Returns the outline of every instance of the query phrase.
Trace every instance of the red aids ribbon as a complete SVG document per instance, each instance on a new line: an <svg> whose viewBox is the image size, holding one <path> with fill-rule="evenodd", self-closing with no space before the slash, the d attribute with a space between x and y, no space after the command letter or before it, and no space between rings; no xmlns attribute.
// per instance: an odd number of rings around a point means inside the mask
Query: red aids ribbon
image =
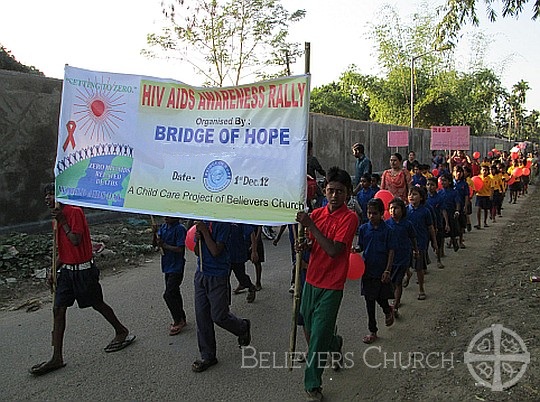
<svg viewBox="0 0 540 402"><path fill-rule="evenodd" d="M66 127L68 132L68 136L66 140L63 145L63 149L65 152L69 144L71 144L73 149L75 148L74 132L75 132L76 127L76 123L73 121L69 121L66 125Z"/></svg>

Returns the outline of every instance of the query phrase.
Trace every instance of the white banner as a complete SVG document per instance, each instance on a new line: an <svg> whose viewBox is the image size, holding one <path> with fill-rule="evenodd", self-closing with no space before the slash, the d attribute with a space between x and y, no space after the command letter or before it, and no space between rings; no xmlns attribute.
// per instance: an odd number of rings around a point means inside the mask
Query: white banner
<svg viewBox="0 0 540 402"><path fill-rule="evenodd" d="M62 203L111 210L223 221L231 221L274 225L293 222L297 211L305 209L307 128L309 112L309 76L305 75L273 80L235 87L219 88L193 87L177 81L141 76L90 71L66 66L61 107L57 156L55 168L57 200Z"/></svg>

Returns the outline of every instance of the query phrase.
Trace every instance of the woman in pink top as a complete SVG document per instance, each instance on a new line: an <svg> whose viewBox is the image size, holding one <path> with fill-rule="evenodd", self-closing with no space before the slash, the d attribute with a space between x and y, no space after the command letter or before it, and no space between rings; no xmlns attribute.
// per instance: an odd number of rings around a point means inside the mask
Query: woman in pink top
<svg viewBox="0 0 540 402"><path fill-rule="evenodd" d="M408 190L411 185L412 179L409 171L402 166L402 155L398 153L393 153L390 158L390 169L384 171L382 175L380 188L391 192L395 197L399 197L406 203L408 203Z"/></svg>

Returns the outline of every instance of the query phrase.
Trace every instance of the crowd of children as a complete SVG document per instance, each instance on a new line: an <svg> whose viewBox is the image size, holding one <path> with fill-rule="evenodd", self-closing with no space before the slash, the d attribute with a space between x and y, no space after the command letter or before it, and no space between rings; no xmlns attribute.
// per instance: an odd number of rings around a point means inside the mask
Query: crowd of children
<svg viewBox="0 0 540 402"><path fill-rule="evenodd" d="M387 327L393 325L399 312L403 288L408 287L415 272L418 286L418 301L427 299L424 280L430 261L429 252L430 244L436 258L436 266L442 270L446 246L457 252L465 247L465 234L472 230L473 213L472 200L476 200L476 230L490 227L502 214L507 192L509 202L514 204L528 192L528 186L538 173L537 156L524 157L520 152L493 152L480 162L478 152L474 153L472 159L461 150L446 158L434 155L431 172L429 165L419 163L412 151L403 168L409 172L405 191L391 199L378 198L380 175L363 172L354 189L351 177L345 170L334 167L328 170L324 186L324 198L311 206L319 206L309 214L302 211L297 214L297 224L289 226L291 261L295 265L296 252L303 251L303 290L299 323L303 324L308 347L305 360L311 362L320 353L340 353L344 342L335 327L348 269L350 253L362 253L365 269L361 282L361 293L365 299L369 333L362 339L368 345L379 339L375 305L381 306ZM237 317L229 309L231 298L230 276L233 271L239 283L234 294L247 290L247 303L253 303L261 286L261 263L265 259L260 227L245 224L220 222L196 222L193 238L188 241L186 228L174 217L166 217L162 226L154 225L152 242L161 252L165 286L163 297L172 317L168 335L179 335L188 322L180 289L184 278L185 248L190 246L197 256L197 268L194 279L195 298L195 317L200 358L191 364L193 372L202 372L218 363L215 330L215 324L236 336L240 347L248 346L251 341L251 323L249 319ZM323 366L306 364L304 383L309 400L322 400L322 378ZM61 360L37 365L30 371L37 376L64 366ZM299 245L296 235L299 223L308 230L305 243ZM254 284L244 268L247 261L254 263L256 278ZM401 171L402 156L395 152L391 159L395 171ZM127 330L119 325L123 337L114 351L126 346ZM273 243L277 245L286 227L284 225ZM290 292L294 291L295 276L293 271ZM355 212L346 207L351 197L355 201L349 204ZM359 147L352 147L358 156Z"/></svg>
<svg viewBox="0 0 540 402"><path fill-rule="evenodd" d="M458 251L465 248L465 233L472 231L473 201L476 207L476 230L490 227L502 214L505 196L509 192L509 203L516 203L519 197L527 194L527 185L538 172L537 156L531 154L526 159L520 152L502 153L494 150L480 162L478 151L471 158L463 151L457 151L447 158L437 155L431 162L437 161L430 173L429 166L419 163L410 153L406 169L410 169L411 173L407 199L396 198L384 205L373 188L367 175L361 178L362 189L356 194L356 203L359 207L360 223L357 248L352 252L363 251L365 270L361 283L362 294L366 300L369 334L364 337L364 343L373 343L377 338L377 327L375 317L375 303L379 304L384 312L386 325L391 325L398 314L403 286L407 287L412 276L411 268L416 274L418 288L418 300L425 300L424 278L430 260L428 251L430 242L439 268L445 268L441 258L445 256L445 247ZM390 282L393 286L393 293L387 290ZM389 306L388 299L394 299L393 306Z"/></svg>

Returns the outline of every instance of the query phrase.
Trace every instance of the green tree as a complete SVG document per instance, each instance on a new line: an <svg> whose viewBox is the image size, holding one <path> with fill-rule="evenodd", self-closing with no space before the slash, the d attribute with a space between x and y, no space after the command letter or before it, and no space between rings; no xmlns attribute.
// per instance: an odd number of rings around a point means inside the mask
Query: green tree
<svg viewBox="0 0 540 402"><path fill-rule="evenodd" d="M355 66L350 66L341 76L338 82L335 82L312 89L310 100L310 109L312 112L344 117L365 121L370 119L369 96L367 89L373 77L364 76L357 71Z"/></svg>
<svg viewBox="0 0 540 402"><path fill-rule="evenodd" d="M512 93L508 101L511 109L512 119L512 132L516 138L520 138L522 133L522 129L523 123L525 117L524 115L525 111L524 105L526 98L526 93L530 88L527 82L521 80L512 86Z"/></svg>
<svg viewBox="0 0 540 402"><path fill-rule="evenodd" d="M477 9L479 1L475 0L447 0L445 5L441 8L440 12L443 16L437 28L437 37L439 42L451 41L457 39L461 29L465 24L469 22L476 26L480 25L477 13ZM503 18L510 17L517 17L523 12L524 8L527 3L532 3L532 10L533 12L532 19L535 20L540 16L540 0L502 0L501 2L497 1L497 3L502 3L502 7L501 14ZM493 6L494 0L483 0L486 6L488 18L493 22L497 20L498 14Z"/></svg>
<svg viewBox="0 0 540 402"><path fill-rule="evenodd" d="M531 141L540 142L540 111L536 110L532 110L529 115L524 118L523 125L523 139Z"/></svg>
<svg viewBox="0 0 540 402"><path fill-rule="evenodd" d="M21 63L14 57L10 51L0 44L0 70L6 70L15 71L33 74L39 75L43 76L44 74L33 66L28 66Z"/></svg>
<svg viewBox="0 0 540 402"><path fill-rule="evenodd" d="M192 65L196 71L206 77L206 84L220 86L227 84L237 85L248 76L265 77L285 74L290 63L300 54L299 44L288 42L288 29L290 24L298 21L305 16L305 10L300 10L290 13L276 0L173 0L163 5L163 13L168 23L160 34L150 33L147 37L147 42L151 48L158 48L166 55L171 53ZM154 51L146 49L142 53L150 57L158 56ZM195 62L195 53L203 57L202 62Z"/></svg>

